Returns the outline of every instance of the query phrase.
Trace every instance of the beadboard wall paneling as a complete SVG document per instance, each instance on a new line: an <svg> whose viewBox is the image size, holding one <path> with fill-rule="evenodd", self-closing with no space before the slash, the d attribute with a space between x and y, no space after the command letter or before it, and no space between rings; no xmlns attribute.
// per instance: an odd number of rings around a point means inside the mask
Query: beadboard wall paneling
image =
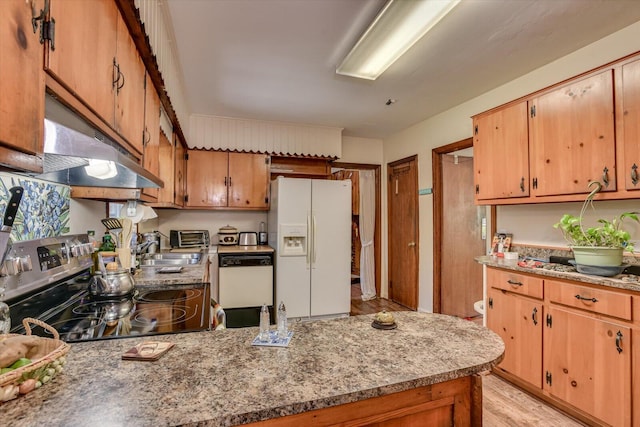
<svg viewBox="0 0 640 427"><path fill-rule="evenodd" d="M340 158L342 153L342 128L316 126L277 122L232 118L192 114L190 118L188 144L190 148L213 149L223 149L289 155L297 155L331 157Z"/></svg>
<svg viewBox="0 0 640 427"><path fill-rule="evenodd" d="M174 52L175 39L168 15L167 6L163 2L156 0L135 0L134 4L138 9L153 53L156 57L159 69L163 79L165 88L182 129L188 124L189 111L182 83L182 75L180 70L176 52Z"/></svg>

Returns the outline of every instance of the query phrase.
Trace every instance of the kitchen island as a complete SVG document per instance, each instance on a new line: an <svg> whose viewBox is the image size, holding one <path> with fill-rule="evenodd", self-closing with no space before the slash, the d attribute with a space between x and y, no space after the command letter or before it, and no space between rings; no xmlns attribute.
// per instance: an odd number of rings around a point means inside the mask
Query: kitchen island
<svg viewBox="0 0 640 427"><path fill-rule="evenodd" d="M225 426L262 422L268 425L320 425L336 423L345 418L371 423L391 418L418 416L423 420L452 418L456 425L479 424L481 419L481 373L494 367L503 358L504 344L496 334L472 322L442 315L411 312L396 312L397 330L379 330L371 326L374 314L339 319L296 323L292 325L293 337L287 348L251 346L259 328L243 328L101 341L73 344L63 373L41 388L1 406L3 424L14 426L96 426L101 425L122 426L198 425ZM127 349L145 340L170 341L176 346L155 362L125 361L120 358Z"/></svg>

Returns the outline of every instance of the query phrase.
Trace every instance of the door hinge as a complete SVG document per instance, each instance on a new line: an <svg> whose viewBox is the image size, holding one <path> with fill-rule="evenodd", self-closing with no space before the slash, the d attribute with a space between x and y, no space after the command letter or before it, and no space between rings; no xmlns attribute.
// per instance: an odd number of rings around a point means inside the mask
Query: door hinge
<svg viewBox="0 0 640 427"><path fill-rule="evenodd" d="M533 178L532 183L532 187L535 189L537 189L538 185L538 181L537 178Z"/></svg>
<svg viewBox="0 0 640 427"><path fill-rule="evenodd" d="M265 158L265 164L269 165L270 163L270 158L271 157L267 156Z"/></svg>
<svg viewBox="0 0 640 427"><path fill-rule="evenodd" d="M52 18L48 21L44 21L41 23L40 40L40 44L44 44L44 41L47 40L50 42L49 46L52 51L55 50L55 20L56 19Z"/></svg>
<svg viewBox="0 0 640 427"><path fill-rule="evenodd" d="M186 153L184 155L184 160L187 161L188 161L189 157L189 155L190 154Z"/></svg>
<svg viewBox="0 0 640 427"><path fill-rule="evenodd" d="M551 326L552 328L552 318L551 314L547 314L546 317L546 326L550 328Z"/></svg>
<svg viewBox="0 0 640 427"><path fill-rule="evenodd" d="M549 371L545 371L545 381L550 387L552 384L552 375Z"/></svg>
<svg viewBox="0 0 640 427"><path fill-rule="evenodd" d="M535 105L532 105L530 108L530 117L533 118L536 116L536 109Z"/></svg>
<svg viewBox="0 0 640 427"><path fill-rule="evenodd" d="M478 133L478 125L475 125L474 130L474 134L477 135Z"/></svg>
<svg viewBox="0 0 640 427"><path fill-rule="evenodd" d="M190 196L186 195L184 197L184 202L187 203L188 203L189 197Z"/></svg>
<svg viewBox="0 0 640 427"><path fill-rule="evenodd" d="M267 197L266 196L264 200L266 205L267 204L269 203L269 198Z"/></svg>
<svg viewBox="0 0 640 427"><path fill-rule="evenodd" d="M479 187L478 183L475 187L475 193L476 195L479 194Z"/></svg>
<svg viewBox="0 0 640 427"><path fill-rule="evenodd" d="M491 296L488 301L488 304L489 308L493 308L493 299Z"/></svg>

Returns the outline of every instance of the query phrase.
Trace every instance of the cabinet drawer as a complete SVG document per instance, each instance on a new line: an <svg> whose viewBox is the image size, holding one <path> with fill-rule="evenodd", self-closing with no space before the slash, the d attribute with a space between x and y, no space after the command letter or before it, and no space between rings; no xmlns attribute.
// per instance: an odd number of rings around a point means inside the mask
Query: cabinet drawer
<svg viewBox="0 0 640 427"><path fill-rule="evenodd" d="M558 281L546 280L546 285L549 298L551 302L560 304L622 319L632 320L632 296L618 292L584 286Z"/></svg>
<svg viewBox="0 0 640 427"><path fill-rule="evenodd" d="M487 283L488 287L492 287L498 289L502 289L508 291L541 299L543 298L543 279L503 270L489 268L487 271Z"/></svg>

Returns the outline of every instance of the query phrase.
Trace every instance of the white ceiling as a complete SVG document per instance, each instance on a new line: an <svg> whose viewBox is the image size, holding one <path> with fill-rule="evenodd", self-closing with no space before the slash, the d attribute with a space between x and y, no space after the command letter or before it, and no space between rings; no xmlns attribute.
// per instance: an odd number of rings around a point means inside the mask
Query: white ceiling
<svg viewBox="0 0 640 427"><path fill-rule="evenodd" d="M464 0L430 32L375 82L336 75L335 68L386 0L167 0L169 8L190 113L343 127L345 135L373 138L383 138L483 93L640 20L640 0ZM384 105L389 98L398 100L393 106Z"/></svg>

